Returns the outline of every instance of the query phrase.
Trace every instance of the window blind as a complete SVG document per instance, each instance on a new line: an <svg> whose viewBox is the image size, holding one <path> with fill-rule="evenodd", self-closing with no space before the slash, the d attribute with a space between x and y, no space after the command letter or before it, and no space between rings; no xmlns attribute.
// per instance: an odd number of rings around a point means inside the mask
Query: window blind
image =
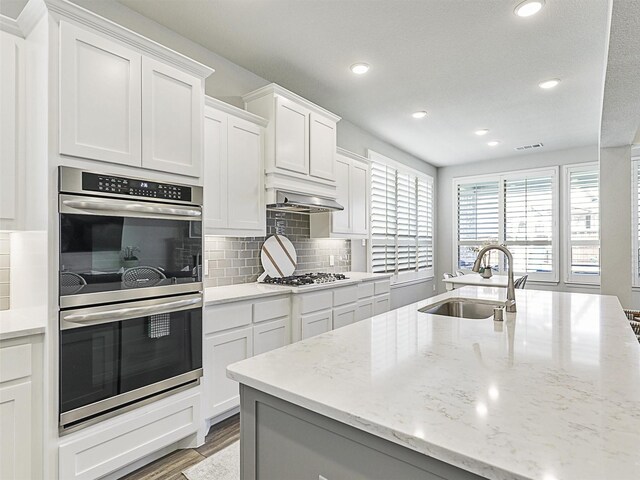
<svg viewBox="0 0 640 480"><path fill-rule="evenodd" d="M433 271L433 180L427 176L422 176L377 162L372 162L371 169L371 252L372 272L379 273L407 274L411 272L424 272L425 276Z"/></svg>
<svg viewBox="0 0 640 480"><path fill-rule="evenodd" d="M568 237L568 272L570 280L577 279L573 276L598 276L600 272L600 249L599 232L600 228L599 213L599 176L598 165L586 167L568 168L567 172L569 213L568 224L569 228Z"/></svg>

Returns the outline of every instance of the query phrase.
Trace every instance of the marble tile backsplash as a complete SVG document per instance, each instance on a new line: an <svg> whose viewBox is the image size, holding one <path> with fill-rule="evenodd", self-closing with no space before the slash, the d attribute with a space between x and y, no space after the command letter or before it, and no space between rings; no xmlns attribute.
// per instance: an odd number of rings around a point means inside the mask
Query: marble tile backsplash
<svg viewBox="0 0 640 480"><path fill-rule="evenodd" d="M335 239L310 239L310 220L308 215L301 214L267 211L267 236L246 238L230 237L204 236L205 260L208 264L208 273L204 279L205 286L210 287L255 282L263 271L260 260L260 250L266 238L276 233L286 236L293 243L297 254L298 264L295 274L315 271L332 272L343 272L351 270L351 246L349 240ZM330 266L330 255L334 255L334 266Z"/></svg>
<svg viewBox="0 0 640 480"><path fill-rule="evenodd" d="M8 310L10 307L10 242L9 233L0 233L0 310Z"/></svg>

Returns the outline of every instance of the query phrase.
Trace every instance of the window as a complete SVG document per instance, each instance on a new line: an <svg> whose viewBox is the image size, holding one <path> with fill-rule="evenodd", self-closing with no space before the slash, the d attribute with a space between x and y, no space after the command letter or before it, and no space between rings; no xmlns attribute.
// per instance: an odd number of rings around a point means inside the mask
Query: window
<svg viewBox="0 0 640 480"><path fill-rule="evenodd" d="M513 254L515 272L529 275L531 280L546 281L558 281L557 224L557 168L552 169L523 171L502 175L462 178L454 180L457 210L456 232L454 236L456 256L454 269L471 269L478 251L484 244L491 243L505 244ZM492 251L488 257L488 262L499 274L507 271L504 255Z"/></svg>
<svg viewBox="0 0 640 480"><path fill-rule="evenodd" d="M394 273L399 280L408 280L433 276L433 215L434 201L433 178L396 163L380 154L370 151L368 157L372 160L371 171L371 266L374 273Z"/></svg>
<svg viewBox="0 0 640 480"><path fill-rule="evenodd" d="M634 271L633 280L633 286L640 287L640 156L633 157L632 166L632 195L633 217L634 221L633 230L633 267ZM637 152L633 151L632 155Z"/></svg>
<svg viewBox="0 0 640 480"><path fill-rule="evenodd" d="M566 217L565 226L566 250L566 281L574 283L599 283L600 268L599 209L599 168L598 163L566 166L564 171L565 183L565 213Z"/></svg>

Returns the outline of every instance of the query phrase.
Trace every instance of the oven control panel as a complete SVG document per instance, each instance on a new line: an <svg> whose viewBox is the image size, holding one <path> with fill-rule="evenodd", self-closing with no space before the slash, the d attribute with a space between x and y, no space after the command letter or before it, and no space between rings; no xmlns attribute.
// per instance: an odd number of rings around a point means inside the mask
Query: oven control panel
<svg viewBox="0 0 640 480"><path fill-rule="evenodd" d="M174 200L190 202L192 200L191 195L191 188L186 186L155 182L130 178L96 174L87 172L82 172L82 189L86 191L143 197L155 199Z"/></svg>

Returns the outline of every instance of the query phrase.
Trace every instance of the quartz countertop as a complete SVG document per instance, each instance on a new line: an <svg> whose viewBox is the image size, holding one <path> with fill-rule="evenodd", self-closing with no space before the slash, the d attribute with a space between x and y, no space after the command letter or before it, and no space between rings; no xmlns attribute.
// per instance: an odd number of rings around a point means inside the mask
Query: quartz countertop
<svg viewBox="0 0 640 480"><path fill-rule="evenodd" d="M490 479L571 480L635 480L640 478L640 459L636 448L640 443L640 345L628 324L617 297L531 290L516 290L518 312L506 314L506 321L463 319L420 313L418 309L448 298L480 298L505 301L505 289L464 287L228 366L227 376L249 386L442 461Z"/></svg>
<svg viewBox="0 0 640 480"><path fill-rule="evenodd" d="M46 321L47 317L45 308L17 308L3 311L0 311L0 340L15 338L44 333L46 328Z"/></svg>
<svg viewBox="0 0 640 480"><path fill-rule="evenodd" d="M204 301L205 305L212 305L279 295L285 295L291 293L303 293L330 288L335 288L365 281L390 278L392 274L379 274L363 272L342 272L349 278L347 279L328 283L297 287L259 283L255 282L251 283L205 288Z"/></svg>

